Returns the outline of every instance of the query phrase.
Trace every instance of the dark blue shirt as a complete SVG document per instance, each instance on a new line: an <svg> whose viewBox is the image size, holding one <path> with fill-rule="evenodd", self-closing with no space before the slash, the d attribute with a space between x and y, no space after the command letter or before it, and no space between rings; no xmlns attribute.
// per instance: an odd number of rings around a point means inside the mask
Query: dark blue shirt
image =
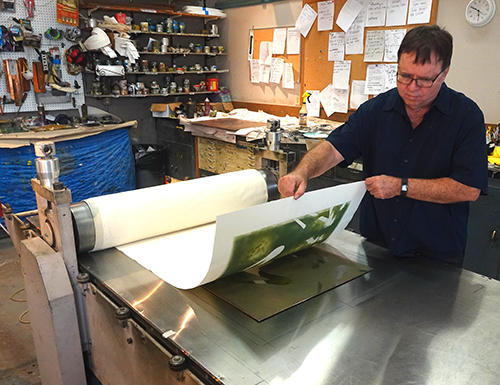
<svg viewBox="0 0 500 385"><path fill-rule="evenodd" d="M383 174L398 177L429 179L448 177L468 186L475 187L486 193L487 187L487 160L484 117L478 106L470 99L443 84L437 97L419 125L413 129L403 101L395 88L363 103L344 125L333 131L327 139L345 158L344 165L348 165L358 158L362 158L364 178ZM430 203L399 196L386 200L377 199L367 193L362 201L360 209L360 233L369 239L385 243L395 255L404 256L419 254L429 257L461 264L466 243L469 202L449 204Z"/></svg>

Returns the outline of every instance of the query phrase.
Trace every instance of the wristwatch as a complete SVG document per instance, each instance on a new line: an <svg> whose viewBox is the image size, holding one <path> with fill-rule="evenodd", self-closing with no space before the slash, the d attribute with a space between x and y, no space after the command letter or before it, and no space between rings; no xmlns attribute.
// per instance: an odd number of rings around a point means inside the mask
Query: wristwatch
<svg viewBox="0 0 500 385"><path fill-rule="evenodd" d="M407 195L408 187L408 178L402 178L401 188L401 192L400 194L401 196L405 196Z"/></svg>

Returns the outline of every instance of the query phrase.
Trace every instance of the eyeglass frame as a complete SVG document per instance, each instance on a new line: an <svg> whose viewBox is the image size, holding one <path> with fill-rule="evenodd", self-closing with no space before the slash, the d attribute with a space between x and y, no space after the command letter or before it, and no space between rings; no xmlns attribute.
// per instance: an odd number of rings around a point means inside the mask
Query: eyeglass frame
<svg viewBox="0 0 500 385"><path fill-rule="evenodd" d="M430 88L432 87L434 83L441 74L446 71L447 68L444 68L434 79L430 79L414 78L400 74L399 71L396 75L396 81L400 83L409 86L414 80L416 85L420 88ZM428 86L424 86L420 84L419 85L419 81L431 81L431 84ZM404 83L400 81L399 77L410 79L410 83Z"/></svg>

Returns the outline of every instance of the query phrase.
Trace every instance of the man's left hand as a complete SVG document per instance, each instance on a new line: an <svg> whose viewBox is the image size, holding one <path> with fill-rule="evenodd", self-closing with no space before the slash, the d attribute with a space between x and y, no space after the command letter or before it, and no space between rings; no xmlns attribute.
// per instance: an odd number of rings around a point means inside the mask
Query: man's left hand
<svg viewBox="0 0 500 385"><path fill-rule="evenodd" d="M395 196L400 195L401 189L401 178L384 175L377 176L366 178L365 182L367 190L376 198L381 199L389 199Z"/></svg>

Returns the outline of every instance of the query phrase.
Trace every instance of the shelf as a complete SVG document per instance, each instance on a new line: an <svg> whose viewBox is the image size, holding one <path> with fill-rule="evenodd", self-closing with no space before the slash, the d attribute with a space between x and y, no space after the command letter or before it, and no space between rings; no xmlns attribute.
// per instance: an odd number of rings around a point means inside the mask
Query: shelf
<svg viewBox="0 0 500 385"><path fill-rule="evenodd" d="M184 56L189 55L208 56L223 56L228 54L226 53L199 53L192 52L186 53L180 53L168 52L164 53L160 52L159 53L151 52L147 51L147 52L140 51L142 52L138 52L140 56L141 55L180 55Z"/></svg>
<svg viewBox="0 0 500 385"><path fill-rule="evenodd" d="M230 71L227 69L222 69L224 70L208 71L171 71L153 72L149 71L145 72L141 71L137 72L125 72L125 75L135 75L158 76L173 75L196 74L200 75L203 74L218 74L227 73ZM95 71L86 70L85 73L92 74L96 74ZM117 75L115 76L107 76L110 77L121 77L124 75Z"/></svg>
<svg viewBox="0 0 500 385"><path fill-rule="evenodd" d="M216 20L221 18L219 16L209 15L193 14L189 13L177 12L170 9L165 9L169 6L158 7L158 5L144 5L144 7L137 7L121 5L110 5L91 3L80 3L80 9L86 9L90 13L97 10L124 11L145 13L154 14L164 14L176 17L191 17Z"/></svg>
<svg viewBox="0 0 500 385"><path fill-rule="evenodd" d="M152 32L135 31L131 31L126 33L140 35L138 34L151 35L173 36L184 37L195 37L214 38L218 38L221 36L217 34L212 34L190 33L176 33L160 32L156 32L150 31Z"/></svg>
<svg viewBox="0 0 500 385"><path fill-rule="evenodd" d="M220 91L204 91L202 92L191 92L173 93L169 93L165 95L163 94L152 94L130 95L99 95L85 94L86 97L101 98L137 98L154 97L158 97L181 96L186 95L190 96L197 95L212 94Z"/></svg>

